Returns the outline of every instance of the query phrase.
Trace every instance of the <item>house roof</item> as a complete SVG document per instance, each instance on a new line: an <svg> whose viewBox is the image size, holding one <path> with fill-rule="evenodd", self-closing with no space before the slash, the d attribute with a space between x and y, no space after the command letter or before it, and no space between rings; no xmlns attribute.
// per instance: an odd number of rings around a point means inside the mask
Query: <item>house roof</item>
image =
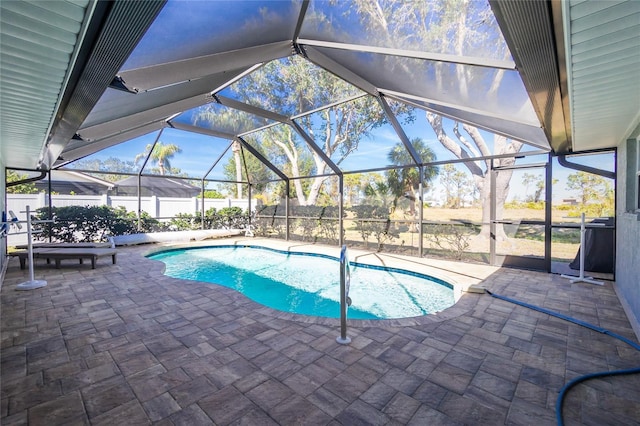
<svg viewBox="0 0 640 426"><path fill-rule="evenodd" d="M140 186L159 196L183 196L186 194L193 196L200 193L200 189L182 180L169 177L162 177L140 176ZM137 192L138 182L138 176L131 176L116 182L115 185L118 189L135 188Z"/></svg>

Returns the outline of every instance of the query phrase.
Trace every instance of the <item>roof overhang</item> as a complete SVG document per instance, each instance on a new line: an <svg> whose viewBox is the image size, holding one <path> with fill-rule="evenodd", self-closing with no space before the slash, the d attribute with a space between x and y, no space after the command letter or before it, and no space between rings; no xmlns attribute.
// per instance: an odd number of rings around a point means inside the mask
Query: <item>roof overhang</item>
<svg viewBox="0 0 640 426"><path fill-rule="evenodd" d="M112 2L91 0L85 3L84 8L73 7L63 2L44 2L38 6L25 2L1 2L3 21L11 16L11 24L2 25L2 78L0 82L2 125L0 136L3 163L7 166L46 170L52 166L78 129L164 4L164 0L136 2L118 0ZM58 73L52 78L53 70ZM50 64L56 64L55 71Z"/></svg>

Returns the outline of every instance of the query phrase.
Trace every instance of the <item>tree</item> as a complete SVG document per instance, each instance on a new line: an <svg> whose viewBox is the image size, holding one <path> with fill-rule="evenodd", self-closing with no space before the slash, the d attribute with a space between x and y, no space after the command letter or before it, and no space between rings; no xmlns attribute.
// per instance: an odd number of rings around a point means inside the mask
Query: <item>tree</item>
<svg viewBox="0 0 640 426"><path fill-rule="evenodd" d="M20 184L13 186L7 186L6 191L7 193L26 194L34 194L39 192L33 182L28 182L26 183ZM6 183L16 182L27 179L29 176L25 174L20 174L14 170L6 169Z"/></svg>
<svg viewBox="0 0 640 426"><path fill-rule="evenodd" d="M522 183L525 187L525 194L527 194L524 200L536 203L539 202L545 187L545 183L543 177L539 175L528 173L524 173L522 177ZM533 183L535 190L533 197L528 195L529 188Z"/></svg>
<svg viewBox="0 0 640 426"><path fill-rule="evenodd" d="M204 193L204 198L213 199L222 199L226 198L223 194L216 190L205 190ZM198 196L198 197L202 197L202 191Z"/></svg>
<svg viewBox="0 0 640 426"><path fill-rule="evenodd" d="M443 186L445 191L445 207L457 209L463 206L464 196L471 195L470 187L474 183L468 178L467 174L459 170L452 164L447 164L442 167L442 170L440 176L440 182Z"/></svg>
<svg viewBox="0 0 640 426"><path fill-rule="evenodd" d="M237 99L287 116L291 116L324 105L332 106L295 120L315 143L335 164L339 165L355 150L362 139L371 135L371 131L384 123L385 115L375 98L366 96L344 103L332 104L336 101L359 93L357 89L304 59L295 56L269 62L229 88ZM254 133L253 148L260 147L266 158L292 178L292 188L299 205L314 205L331 170L316 151L309 148L308 144L293 127L287 124L281 124ZM210 105L198 118L217 128L225 124L239 124ZM314 176L308 186L298 177ZM241 133L239 128L227 127L227 131ZM247 118L253 129L261 127Z"/></svg>
<svg viewBox="0 0 640 426"><path fill-rule="evenodd" d="M411 201L410 206L410 213L415 219L418 208L421 206L420 187L420 183L427 187L437 174L437 168L433 166L426 166L422 168L422 174L421 176L418 167L413 167L398 169L392 169L387 172L388 185L396 198L405 197ZM398 143L392 148L388 154L389 161L394 165L399 166L415 164L410 154L402 143ZM422 162L428 163L436 160L436 154L419 138L415 138L411 142Z"/></svg>
<svg viewBox="0 0 640 426"><path fill-rule="evenodd" d="M471 0L447 1L426 0L418 2L398 2L390 0L354 0L353 6L345 10L344 14L353 15L368 34L374 34L382 45L397 46L401 40L402 48L455 55L509 59L510 55L490 9L482 2ZM433 80L433 93L450 93L460 105L476 105L480 96L485 105L498 105L502 102L510 102L516 111L525 106L514 104L519 101L500 86L506 70L457 65L442 61L431 61L426 64L425 78ZM478 128L466 124L462 126L466 134L459 131L459 123L455 122L452 129L455 139L448 134L440 115L427 112L426 117L441 144L459 159L504 154L516 154L522 147L523 143L494 134L492 151ZM490 160L465 162L483 201L483 226L480 234L483 238L489 235L490 209ZM496 174L496 218L501 219L512 173L512 170L498 170ZM415 69L411 60L392 60L385 68L400 69L404 75L415 75ZM515 158L494 159L494 166L508 166L514 164ZM497 238L504 239L506 235L502 227L498 227ZM381 57L380 61L391 61L386 57Z"/></svg>
<svg viewBox="0 0 640 426"><path fill-rule="evenodd" d="M139 154L135 157L134 162L136 164L141 160L146 159L151 151L149 159L154 162L155 162L161 175L179 173L179 169L173 169L170 164L170 160L176 153L180 153L181 149L175 144L163 144L162 142L158 141L155 145L151 144L146 145L145 152Z"/></svg>
<svg viewBox="0 0 640 426"><path fill-rule="evenodd" d="M225 108L221 108L216 104L208 104L197 109L193 115L193 124L221 130L230 133L237 134L242 133L248 129L252 129L259 126L254 117L242 111L235 111ZM243 194L243 181L248 180L248 177L243 178L245 172L243 169L243 152L241 143L237 140L233 140L231 146L233 157L230 161L233 161L234 165L232 166L228 164L225 167L225 175L228 179L236 181L235 188L236 198L242 198ZM268 174L266 165L257 165L257 159L254 159L254 172L259 167L264 169L262 174Z"/></svg>
<svg viewBox="0 0 640 426"><path fill-rule="evenodd" d="M601 176L581 171L569 175L567 179L566 189L577 192L580 200L580 203L583 207L590 202L602 198L606 198L608 190L611 185L607 186L608 182Z"/></svg>
<svg viewBox="0 0 640 426"><path fill-rule="evenodd" d="M490 195L491 159L480 161L467 161L462 164L471 172L475 184L479 192L482 203L482 228L480 234L482 238L487 238L489 231L491 194ZM454 133L462 146L451 138L444 129L441 116L428 112L427 117L442 145L459 158L463 159L472 157L475 149L458 129L458 122L454 126ZM496 171L496 192L493 196L496 200L496 219L503 218L504 205L509 189L513 171L509 169ZM495 154L514 154L520 151L523 144L500 135L494 135L493 150ZM463 128L470 137L482 156L490 156L491 152L480 131L471 125L464 124ZM494 167L509 166L515 164L515 157L493 159ZM496 239L507 239L503 227L499 226L497 230Z"/></svg>
<svg viewBox="0 0 640 426"><path fill-rule="evenodd" d="M83 170L93 170L96 172L88 172L88 174L107 181L114 182L123 179L121 175L109 173L102 173L100 172L127 173L135 173L137 169L133 161L124 161L115 157L110 157L105 160L97 159L90 159L86 158L70 163L67 167Z"/></svg>
<svg viewBox="0 0 640 426"><path fill-rule="evenodd" d="M238 149L237 156L235 152L233 158L223 166L224 174L227 179L241 182L246 181L253 184L252 189L259 193L263 191L267 185L267 181L273 178L268 168L254 156L249 153L245 150ZM238 198L242 198L244 196L248 196L248 185L241 183L237 184L229 184L225 185L227 189L231 194L235 193ZM257 150L262 153L262 148L258 146ZM238 148L240 148L240 143L234 142ZM248 136L246 140L252 140ZM245 176L247 172L249 176Z"/></svg>
<svg viewBox="0 0 640 426"><path fill-rule="evenodd" d="M364 177L362 173L354 173L350 174L344 174L344 201L346 206L351 206L356 204L360 194L363 188Z"/></svg>

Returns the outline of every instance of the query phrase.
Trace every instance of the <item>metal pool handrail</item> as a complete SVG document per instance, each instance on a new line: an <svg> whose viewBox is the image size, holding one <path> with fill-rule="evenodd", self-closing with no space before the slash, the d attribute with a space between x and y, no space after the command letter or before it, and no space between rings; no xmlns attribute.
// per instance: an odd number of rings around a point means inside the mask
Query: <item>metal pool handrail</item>
<svg viewBox="0 0 640 426"><path fill-rule="evenodd" d="M340 255L340 314L341 332L340 336L335 339L340 344L348 344L352 341L347 335L347 314L348 308L351 304L351 300L349 296L350 280L350 272L348 256L347 246L343 244Z"/></svg>

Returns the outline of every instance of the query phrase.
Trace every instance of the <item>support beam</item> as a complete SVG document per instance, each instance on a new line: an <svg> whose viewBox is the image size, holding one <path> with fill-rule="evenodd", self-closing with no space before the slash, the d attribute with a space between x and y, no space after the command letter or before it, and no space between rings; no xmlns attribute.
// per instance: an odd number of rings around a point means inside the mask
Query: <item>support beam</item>
<svg viewBox="0 0 640 426"><path fill-rule="evenodd" d="M137 227L138 231L141 231L141 210L142 212L141 205L141 177L142 173L145 168L150 157L162 134L164 129L161 129L158 134L153 144L138 173L137 186L138 205L137 212Z"/></svg>
<svg viewBox="0 0 640 426"><path fill-rule="evenodd" d="M420 179L419 186L419 245L419 257L423 257L423 232L424 234L423 225L423 219L424 211L423 213L424 203L423 201L424 197L424 185L422 179ZM419 168L419 175L422 177L424 173L424 166L420 165Z"/></svg>
<svg viewBox="0 0 640 426"><path fill-rule="evenodd" d="M120 1L106 2L95 2L96 6L93 17L85 30L80 47L76 52L56 108L39 161L41 170L51 168L109 85L165 4L165 0L153 0L141 2Z"/></svg>
<svg viewBox="0 0 640 426"><path fill-rule="evenodd" d="M411 143L404 130L391 110L390 106L382 94L377 97L380 104L384 111L386 116L393 126L396 133L411 156L414 162L414 164L418 165L422 163L422 159L421 158Z"/></svg>
<svg viewBox="0 0 640 426"><path fill-rule="evenodd" d="M490 171L489 169L490 177L490 234L490 265L496 266L497 261L496 250L496 234L497 230L496 221L496 184L497 172L494 168L494 161L492 158L490 161Z"/></svg>
<svg viewBox="0 0 640 426"><path fill-rule="evenodd" d="M281 114L248 104L223 96L214 94L212 96L216 102L227 107L235 109L253 115L282 123L289 123L290 119L286 116Z"/></svg>
<svg viewBox="0 0 640 426"><path fill-rule="evenodd" d="M234 139L240 142L244 148L245 148L266 166L283 180L289 181L289 178L281 171L268 160L264 156L241 137L235 137Z"/></svg>
<svg viewBox="0 0 640 426"><path fill-rule="evenodd" d="M344 244L344 221L343 217L344 207L344 175L340 173L339 178L339 206L338 204L339 209L338 213L339 217L339 247L342 247Z"/></svg>
<svg viewBox="0 0 640 426"><path fill-rule="evenodd" d="M289 225L290 207L289 203L290 199L290 181L286 179L285 184L286 193L285 204L285 237L286 241L288 241L290 237Z"/></svg>
<svg viewBox="0 0 640 426"><path fill-rule="evenodd" d="M342 175L342 171L327 155L315 142L298 123L292 120L291 123L292 126L301 137L305 140L308 145L334 172L334 173L338 175Z"/></svg>
<svg viewBox="0 0 640 426"><path fill-rule="evenodd" d="M483 57L477 57L411 50L381 47L377 46L356 44L306 39L297 39L296 42L301 45L350 51L359 53L363 52L377 54L415 59L467 65L496 69L511 70L515 70L515 63L510 60L502 60Z"/></svg>
<svg viewBox="0 0 640 426"><path fill-rule="evenodd" d="M544 263L546 272L551 273L552 229L552 202L553 192L552 190L553 182L552 157L549 153L547 164L545 168L545 236Z"/></svg>

